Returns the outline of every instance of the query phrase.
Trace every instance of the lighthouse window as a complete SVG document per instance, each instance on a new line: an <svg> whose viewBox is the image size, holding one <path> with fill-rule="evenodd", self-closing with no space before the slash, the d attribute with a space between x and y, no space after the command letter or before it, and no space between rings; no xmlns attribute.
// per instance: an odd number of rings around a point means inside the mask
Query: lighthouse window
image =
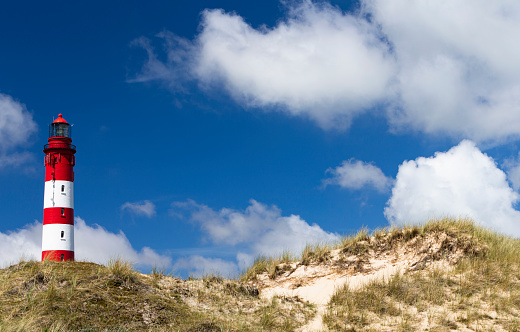
<svg viewBox="0 0 520 332"><path fill-rule="evenodd" d="M61 215L64 216L64 208L61 208Z"/></svg>
<svg viewBox="0 0 520 332"><path fill-rule="evenodd" d="M66 137L70 138L70 126L69 124L61 123L54 123L50 125L49 130L49 137Z"/></svg>
<svg viewBox="0 0 520 332"><path fill-rule="evenodd" d="M61 231L61 238L64 238L64 231Z"/></svg>
<svg viewBox="0 0 520 332"><path fill-rule="evenodd" d="M65 188L65 185L62 185L61 188L61 192L64 192Z"/></svg>

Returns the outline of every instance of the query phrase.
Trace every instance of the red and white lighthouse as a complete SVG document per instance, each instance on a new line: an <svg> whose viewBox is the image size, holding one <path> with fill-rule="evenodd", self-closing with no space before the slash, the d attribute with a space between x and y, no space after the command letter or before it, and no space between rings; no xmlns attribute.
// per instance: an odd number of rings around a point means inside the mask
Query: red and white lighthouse
<svg viewBox="0 0 520 332"><path fill-rule="evenodd" d="M74 175L73 168L75 164L75 159L76 147L72 144L70 124L59 113L59 117L49 126L49 133L48 144L44 145L45 161L45 181L44 204L43 226L42 239L42 260L46 259L59 261L74 260L74 218L73 187Z"/></svg>

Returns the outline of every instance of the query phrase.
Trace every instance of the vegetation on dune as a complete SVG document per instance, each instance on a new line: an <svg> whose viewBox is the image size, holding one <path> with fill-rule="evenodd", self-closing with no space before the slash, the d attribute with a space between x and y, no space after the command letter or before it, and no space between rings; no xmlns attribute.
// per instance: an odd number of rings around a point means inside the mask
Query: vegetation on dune
<svg viewBox="0 0 520 332"><path fill-rule="evenodd" d="M239 278L244 282L256 281L259 274L267 273L270 279L274 279L285 272L293 270L300 265L306 265L324 263L330 258L331 249L329 245L317 244L313 245L307 245L299 258L285 251L280 257L260 257L255 260L252 266L243 273Z"/></svg>
<svg viewBox="0 0 520 332"><path fill-rule="evenodd" d="M318 245L306 247L300 258L291 258L287 254L277 258L259 258L252 267L242 275L242 280L256 282L260 274L267 274L271 280L283 274L288 276L301 265L335 264L338 269L350 269L348 273L363 273L365 264L369 258L413 252L420 254L433 245L439 247L416 265L389 278L373 280L358 289L346 285L337 291L329 303L323 321L330 330L337 331L365 330L412 331L420 330L443 331L452 329L489 330L501 329L509 331L520 330L520 241L477 226L471 220L446 218L441 220L433 220L422 226L396 227L375 230L372 234L365 228L350 236L345 237L335 246ZM339 251L339 258L332 259L332 251ZM445 265L436 266L435 261Z"/></svg>
<svg viewBox="0 0 520 332"><path fill-rule="evenodd" d="M15 330L25 331L48 330L54 331L104 328L113 329L123 326L133 330L146 326L143 321L143 316L149 315L152 323L169 321L182 323L183 317L189 318L194 315L187 306L157 295L149 284L144 282L128 263L114 261L107 267L85 262L54 262L50 261L40 262L30 261L17 264L0 272L1 283L0 294L0 330L10 331Z"/></svg>
<svg viewBox="0 0 520 332"><path fill-rule="evenodd" d="M256 280L257 276L264 273L268 274L269 278L273 279L285 271L291 268L290 264L296 259L288 252L284 252L281 256L275 258L269 257L260 257L255 260L252 266L243 273L240 278L243 282L253 281Z"/></svg>
<svg viewBox="0 0 520 332"><path fill-rule="evenodd" d="M0 271L0 331L228 331L294 331L308 322L316 313L315 307L297 298L277 297L267 300L259 297L259 280L277 281L279 277L289 274L299 267L327 265L351 275L365 273L366 261L375 257L403 257L410 252L423 255L418 263L384 280L373 280L357 288L347 284L333 295L323 317L324 324L332 331L368 330L411 331L418 330L441 331L457 329L484 330L520 330L520 241L482 228L467 220L444 219L429 222L423 226L383 229L371 232L364 228L356 234L344 238L334 246L316 245L306 247L299 258L287 253L275 258L260 258L237 280L228 280L211 274L199 279L183 280L169 276L155 268L149 276L136 272L131 264L115 259L105 266L84 262L23 261ZM424 251L432 246L437 246L435 251Z"/></svg>
<svg viewBox="0 0 520 332"><path fill-rule="evenodd" d="M92 263L80 262L24 261L0 271L0 331L137 331L141 330L176 331L227 331L272 329L277 330L291 330L300 326L313 314L313 309L304 303L278 298L269 301L260 299L258 289L235 280L225 280L216 276L208 275L201 279L183 280L167 276L156 270L151 275L144 275L134 270L130 263L119 260L112 260L107 267Z"/></svg>
<svg viewBox="0 0 520 332"><path fill-rule="evenodd" d="M427 328L431 331L446 331L455 329L516 331L520 329L520 241L482 228L467 220L444 220L432 221L421 227L412 227L378 232L371 238L366 246L370 249L376 249L381 246L386 250L391 250L396 244L414 240L418 247L426 235L439 234L447 235L441 245L445 247L439 252L446 254L456 248L464 253L453 266L434 267L425 266L393 275L389 280L375 280L358 289L353 289L346 285L336 293L330 301L324 321L331 330L392 330L413 331ZM359 245L354 241L348 241L344 249L358 251ZM431 257L431 261L443 257Z"/></svg>

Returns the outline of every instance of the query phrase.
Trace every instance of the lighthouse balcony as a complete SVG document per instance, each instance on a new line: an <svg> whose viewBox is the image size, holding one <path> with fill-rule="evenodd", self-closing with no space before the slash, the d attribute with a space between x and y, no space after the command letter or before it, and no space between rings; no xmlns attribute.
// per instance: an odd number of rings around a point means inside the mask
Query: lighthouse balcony
<svg viewBox="0 0 520 332"><path fill-rule="evenodd" d="M46 144L44 146L44 150L51 148L64 149L71 149L75 151L76 151L76 146L72 144L57 142L56 143Z"/></svg>

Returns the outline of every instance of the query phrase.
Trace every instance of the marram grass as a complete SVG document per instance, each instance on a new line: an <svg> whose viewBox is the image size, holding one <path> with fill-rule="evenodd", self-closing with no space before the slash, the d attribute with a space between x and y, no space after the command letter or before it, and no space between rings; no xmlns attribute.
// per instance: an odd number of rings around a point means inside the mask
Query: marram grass
<svg viewBox="0 0 520 332"><path fill-rule="evenodd" d="M397 243L432 233L442 233L458 239L466 254L451 268L427 268L417 271L409 271L402 274L396 274L388 280L375 280L356 290L352 290L348 285L337 291L330 302L324 320L329 329L341 331L354 330L396 330L407 331L426 330L430 331L473 330L493 331L497 330L516 331L520 329L520 241L477 226L471 221L464 219L444 219L428 222L423 226L409 227L380 232L374 235L374 242L383 241L388 251ZM347 246L354 246L354 242L349 242Z"/></svg>
<svg viewBox="0 0 520 332"><path fill-rule="evenodd" d="M147 276L134 270L132 264L121 260L111 260L107 266L84 262L23 261L10 267L0 270L0 331L227 331L291 330L302 326L315 312L304 303L278 298L269 301L259 298L258 289L235 280L227 280L215 275L206 275L202 279L184 280L167 276L158 270Z"/></svg>

